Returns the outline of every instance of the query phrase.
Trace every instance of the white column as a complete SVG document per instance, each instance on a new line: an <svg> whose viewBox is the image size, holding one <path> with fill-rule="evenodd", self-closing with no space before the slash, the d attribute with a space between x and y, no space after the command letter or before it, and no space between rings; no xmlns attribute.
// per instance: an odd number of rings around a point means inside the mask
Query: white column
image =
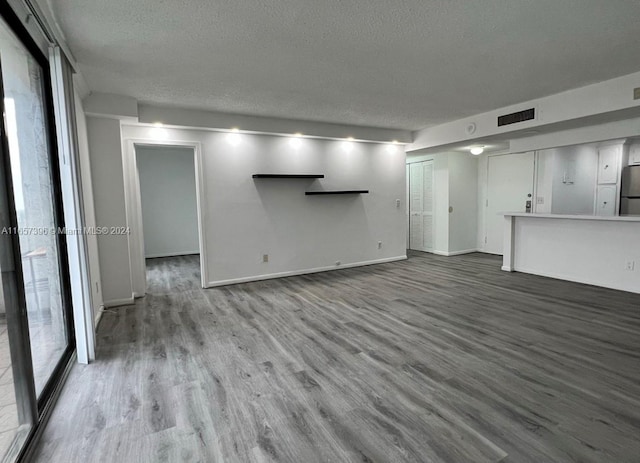
<svg viewBox="0 0 640 463"><path fill-rule="evenodd" d="M510 272L514 271L514 258L515 224L516 218L515 216L505 215L504 219L503 250L503 261L502 270Z"/></svg>

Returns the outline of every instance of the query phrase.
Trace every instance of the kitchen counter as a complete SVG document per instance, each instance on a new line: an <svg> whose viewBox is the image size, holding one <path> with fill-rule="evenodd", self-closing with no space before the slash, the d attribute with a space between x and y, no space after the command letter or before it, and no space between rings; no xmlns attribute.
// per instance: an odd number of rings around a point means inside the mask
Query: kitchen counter
<svg viewBox="0 0 640 463"><path fill-rule="evenodd" d="M619 221L640 222L640 216L605 216L583 215L574 215L552 214L541 214L517 212L506 212L502 214L506 217L527 217L534 218L557 219L584 220L607 221Z"/></svg>
<svg viewBox="0 0 640 463"><path fill-rule="evenodd" d="M542 214L506 212L504 226L503 264L501 270L522 272L616 289L640 293L640 216L597 216Z"/></svg>

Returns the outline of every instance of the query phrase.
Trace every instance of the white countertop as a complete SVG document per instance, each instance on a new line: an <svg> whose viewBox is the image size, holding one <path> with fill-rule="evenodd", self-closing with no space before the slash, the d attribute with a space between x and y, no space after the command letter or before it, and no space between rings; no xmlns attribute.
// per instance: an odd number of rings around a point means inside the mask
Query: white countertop
<svg viewBox="0 0 640 463"><path fill-rule="evenodd" d="M640 216L605 216L583 215L546 214L542 214L518 212L505 212L501 214L507 217L519 217L534 218L557 219L582 220L607 221L640 222Z"/></svg>

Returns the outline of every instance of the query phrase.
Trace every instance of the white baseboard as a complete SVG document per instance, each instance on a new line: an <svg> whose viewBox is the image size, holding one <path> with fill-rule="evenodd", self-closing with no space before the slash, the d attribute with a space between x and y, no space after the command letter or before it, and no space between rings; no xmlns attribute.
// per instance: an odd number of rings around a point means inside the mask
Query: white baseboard
<svg viewBox="0 0 640 463"><path fill-rule="evenodd" d="M134 303L134 298L132 294L132 297L128 298L110 300L108 301L104 301L103 304L105 308L115 307L127 305L133 305Z"/></svg>
<svg viewBox="0 0 640 463"><path fill-rule="evenodd" d="M471 249L459 251L454 251L450 252L446 251L439 251L435 250L431 252L434 254L444 256L453 256L467 254L471 253L478 252L478 249L473 248L475 249Z"/></svg>
<svg viewBox="0 0 640 463"><path fill-rule="evenodd" d="M509 272L513 272L515 270L511 267L507 266L502 266L501 269L503 271Z"/></svg>
<svg viewBox="0 0 640 463"><path fill-rule="evenodd" d="M640 288L634 285L627 286L614 283L605 283L589 278L585 278L577 276L566 275L559 273L539 271L519 267L517 268L514 267L513 271L531 274L549 278L568 281L606 288L640 294Z"/></svg>
<svg viewBox="0 0 640 463"><path fill-rule="evenodd" d="M185 251L181 252L163 253L147 255L145 255L145 259L152 258L173 257L192 255L196 255L200 254L200 253L199 249L195 251Z"/></svg>
<svg viewBox="0 0 640 463"><path fill-rule="evenodd" d="M98 327L102 318L103 312L103 307L105 306L100 306L98 309L97 314L94 321L94 328L96 331Z"/></svg>
<svg viewBox="0 0 640 463"><path fill-rule="evenodd" d="M301 270L260 275L240 278L223 280L210 282L207 284L207 288L223 286L264 280L294 276L338 270L344 269L398 261L407 259L406 255L394 257L360 262L345 264L338 266L330 266Z"/></svg>

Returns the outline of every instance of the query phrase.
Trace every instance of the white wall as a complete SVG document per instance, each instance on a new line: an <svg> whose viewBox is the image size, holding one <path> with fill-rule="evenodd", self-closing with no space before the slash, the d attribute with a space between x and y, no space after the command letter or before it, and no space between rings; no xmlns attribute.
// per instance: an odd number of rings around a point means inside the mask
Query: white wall
<svg viewBox="0 0 640 463"><path fill-rule="evenodd" d="M87 129L93 187L96 222L97 227L127 227L125 206L121 136L119 120L100 117L87 117ZM102 280L102 294L105 305L114 305L133 302L133 296L129 259L128 238L126 234L108 234L97 235L98 248L100 257L100 272Z"/></svg>
<svg viewBox="0 0 640 463"><path fill-rule="evenodd" d="M137 146L136 153L142 209L145 254L146 258L194 254L199 253L199 242L196 200L196 189L194 155L193 149L174 147L165 147Z"/></svg>
<svg viewBox="0 0 640 463"><path fill-rule="evenodd" d="M137 105L136 110L137 121L141 123L151 123L160 122L165 125L198 128L223 128L240 127L247 132L278 134L302 133L319 137L341 139L352 137L357 140L363 140L387 142L394 140L404 143L412 142L412 135L410 131L397 129L376 128L312 121L306 121L225 113L202 110L150 105L141 103ZM126 98L118 97L124 101L120 106L114 109L112 101L114 96L108 95L104 97L97 97L93 109L97 111L103 111L113 114L132 115L132 111L125 109Z"/></svg>
<svg viewBox="0 0 640 463"><path fill-rule="evenodd" d="M477 220L477 226L476 230L477 236L476 242L478 251L484 251L485 240L486 218L486 206L488 195L488 155L484 154L478 156L477 166L478 170L477 191L477 205L478 209Z"/></svg>
<svg viewBox="0 0 640 463"><path fill-rule="evenodd" d="M478 206L477 202L478 188L478 158L465 153L454 152L449 155L449 203L453 210L449 214L449 253L457 253L477 250L477 234Z"/></svg>
<svg viewBox="0 0 640 463"><path fill-rule="evenodd" d="M592 124L597 118L601 123L636 117L640 111L640 101L632 98L634 88L638 86L640 73L635 73L613 79L534 100L503 108L420 130L414 134L414 142L409 147L409 151L439 147L445 150L447 145L463 142L471 145L473 140L499 135L504 139L512 132L531 130L538 127L548 129L555 127L559 131L570 126L577 127ZM497 116L527 109L533 107L537 108L535 120L499 127L497 125ZM588 133L585 138L573 142L548 144L546 148L597 140L606 138L589 139ZM516 152L530 151L539 148L512 145ZM622 133L610 137L616 138L634 135L629 133ZM469 135L468 126L474 124L475 128Z"/></svg>
<svg viewBox="0 0 640 463"><path fill-rule="evenodd" d="M511 152L524 152L529 151L555 148L565 146L572 146L581 144L594 143L610 140L617 140L636 137L640 134L640 118L630 118L622 120L606 123L590 125L586 125L581 127L525 137L511 140L510 145Z"/></svg>
<svg viewBox="0 0 640 463"><path fill-rule="evenodd" d="M235 134L208 131L131 126L123 125L123 139L180 141L201 143L203 156L207 261L211 285L324 269L336 268L337 260L343 266L405 258L405 155L400 145L361 143L261 135ZM253 180L252 173L324 173L326 178L315 182L308 180ZM369 195L305 196L305 189L370 189ZM109 201L108 210L118 209L117 220L124 216L124 204L119 197ZM127 246L119 251L121 265ZM115 269L106 272L104 265L103 274L106 280ZM269 262L262 263L263 254L269 254ZM383 242L382 248L378 250L378 240ZM396 207L396 199L400 199L400 207Z"/></svg>
<svg viewBox="0 0 640 463"><path fill-rule="evenodd" d="M435 204L434 211L435 215L434 232L434 253L444 254L448 254L449 250L449 179L449 157L447 153L434 156L434 200Z"/></svg>

